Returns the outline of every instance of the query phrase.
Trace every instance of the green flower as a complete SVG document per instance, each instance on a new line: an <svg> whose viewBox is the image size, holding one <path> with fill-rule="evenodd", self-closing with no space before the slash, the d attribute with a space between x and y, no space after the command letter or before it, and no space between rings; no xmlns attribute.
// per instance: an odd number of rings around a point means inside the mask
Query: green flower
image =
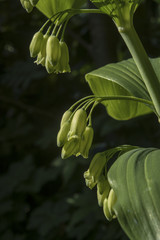
<svg viewBox="0 0 160 240"><path fill-rule="evenodd" d="M68 136L68 140L74 139L78 139L80 140L84 131L86 127L87 118L87 114L85 110L82 108L80 109L78 109L74 115L72 119L70 130Z"/></svg>
<svg viewBox="0 0 160 240"><path fill-rule="evenodd" d="M29 13L33 10L33 7L29 0L20 0L21 3L24 9Z"/></svg>
<svg viewBox="0 0 160 240"><path fill-rule="evenodd" d="M104 175L102 175L99 179L97 183L97 197L99 206L102 207L103 205L104 199L107 198L110 190L110 186L108 181Z"/></svg>
<svg viewBox="0 0 160 240"><path fill-rule="evenodd" d="M46 47L47 41L49 37L48 33L47 35L46 33L43 37L43 40L42 40L40 52L38 53L37 60L34 62L38 64L36 65L42 64L40 65L45 66L46 58Z"/></svg>
<svg viewBox="0 0 160 240"><path fill-rule="evenodd" d="M59 131L57 137L57 146L60 147L64 145L67 141L68 140L67 137L68 133L70 129L71 122L70 121L66 121L62 126Z"/></svg>
<svg viewBox="0 0 160 240"><path fill-rule="evenodd" d="M81 155L85 158L88 158L89 151L91 147L93 141L94 131L92 127L91 126L87 126L84 131L80 143L79 155Z"/></svg>
<svg viewBox="0 0 160 240"><path fill-rule="evenodd" d="M106 158L105 153L101 152L103 153L97 153L93 158L90 164L89 168L84 174L84 176L86 183L87 186L92 189L97 183L103 172L104 167L106 163Z"/></svg>
<svg viewBox="0 0 160 240"><path fill-rule="evenodd" d="M51 35L48 39L46 48L46 52L47 58L49 62L52 66L56 66L60 59L61 55L61 50L59 41L57 37L53 35Z"/></svg>
<svg viewBox="0 0 160 240"><path fill-rule="evenodd" d="M70 119L72 114L72 111L71 110L67 110L67 112L66 110L62 117L60 125L60 127L62 127L64 123Z"/></svg>
<svg viewBox="0 0 160 240"><path fill-rule="evenodd" d="M69 60L69 53L67 45L65 42L60 41L61 56L59 61L56 67L56 68L55 72L57 73L61 73L70 72L71 70L70 71Z"/></svg>
<svg viewBox="0 0 160 240"><path fill-rule="evenodd" d="M34 58L35 57L38 55L41 50L41 46L43 41L43 36L42 32L38 31L39 32L35 33L33 37L29 47L30 51L30 56Z"/></svg>
<svg viewBox="0 0 160 240"><path fill-rule="evenodd" d="M77 155L76 154L79 148L79 140L77 139L73 139L68 141L64 144L64 145L62 149L61 155L62 159L68 158L73 155Z"/></svg>

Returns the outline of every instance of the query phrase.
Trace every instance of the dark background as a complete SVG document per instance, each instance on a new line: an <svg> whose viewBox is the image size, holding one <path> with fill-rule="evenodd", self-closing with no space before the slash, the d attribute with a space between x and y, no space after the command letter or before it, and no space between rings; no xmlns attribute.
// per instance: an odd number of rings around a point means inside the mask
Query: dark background
<svg viewBox="0 0 160 240"><path fill-rule="evenodd" d="M35 9L31 14L27 14L18 1L8 0L0 0L0 240L7 240L91 240L127 240L116 219L109 223L104 217L102 209L98 207L95 190L89 190L85 185L83 174L88 168L90 160L96 152L123 144L130 144L148 147L159 147L160 132L156 116L152 114L128 121L116 121L108 116L103 106L98 106L93 115L93 123L95 134L94 140L89 159L78 158L72 157L63 161L60 156L60 150L56 145L56 138L62 114L77 100L91 93L83 75L88 72L107 63L116 62L130 57L129 53L109 17L96 15L84 15L73 17L64 36L70 51L70 63L73 73L58 75L53 74L48 75L44 68L35 65L30 57L28 48L33 35L47 19ZM158 57L160 53L160 8L155 1L149 0L143 3L135 15L135 26L150 57ZM88 7L93 7L90 3Z"/></svg>

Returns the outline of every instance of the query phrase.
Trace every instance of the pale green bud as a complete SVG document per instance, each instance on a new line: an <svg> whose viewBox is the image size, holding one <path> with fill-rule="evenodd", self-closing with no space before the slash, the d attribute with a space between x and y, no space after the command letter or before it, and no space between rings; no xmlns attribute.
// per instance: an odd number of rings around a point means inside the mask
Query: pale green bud
<svg viewBox="0 0 160 240"><path fill-rule="evenodd" d="M48 58L47 56L45 63L45 67L46 69L49 74L53 73L55 69L55 66L51 65L48 59Z"/></svg>
<svg viewBox="0 0 160 240"><path fill-rule="evenodd" d="M101 207L103 206L103 202L106 197L107 199L110 190L110 186L108 181L103 174L98 181L97 184L97 197L99 206Z"/></svg>
<svg viewBox="0 0 160 240"><path fill-rule="evenodd" d="M20 0L21 3L24 9L29 13L33 10L33 7L29 0Z"/></svg>
<svg viewBox="0 0 160 240"><path fill-rule="evenodd" d="M29 0L32 5L35 6L38 2L40 0Z"/></svg>
<svg viewBox="0 0 160 240"><path fill-rule="evenodd" d="M61 54L60 44L58 38L55 36L51 35L48 39L46 48L46 52L48 60L49 61L51 65L56 66L59 61Z"/></svg>
<svg viewBox="0 0 160 240"><path fill-rule="evenodd" d="M103 211L105 216L108 221L111 221L113 217L112 216L110 213L109 209L108 208L108 200L106 197L103 202Z"/></svg>
<svg viewBox="0 0 160 240"><path fill-rule="evenodd" d="M113 189L111 189L109 193L108 200L108 207L109 211L112 216L114 215L114 211L113 208L116 202L117 198L115 193Z"/></svg>
<svg viewBox="0 0 160 240"><path fill-rule="evenodd" d="M74 115L72 119L70 130L68 137L69 141L71 139L77 138L77 139L82 137L82 135L86 127L87 118L87 114L85 110L82 108L80 109L78 109Z"/></svg>
<svg viewBox="0 0 160 240"><path fill-rule="evenodd" d="M39 53L38 52L37 60L34 62L38 64L36 65L42 64L40 65L45 66L46 56L46 47L47 41L49 37L48 33L47 35L46 33L43 37L43 40L41 44L41 49Z"/></svg>
<svg viewBox="0 0 160 240"><path fill-rule="evenodd" d="M60 42L61 56L57 66L57 73L59 72L61 73L70 72L69 59L69 53L68 48L65 42L61 42L60 40Z"/></svg>
<svg viewBox="0 0 160 240"><path fill-rule="evenodd" d="M65 143L62 149L61 155L62 159L68 158L72 155L75 155L77 152L79 148L79 141L76 139L72 140L71 140Z"/></svg>
<svg viewBox="0 0 160 240"><path fill-rule="evenodd" d="M88 171L84 173L84 177L86 181L86 185L90 188L92 189L97 183L102 174L102 172L106 163L106 158L105 153L97 153L93 158L90 164ZM87 185L88 183L89 180L89 186Z"/></svg>
<svg viewBox="0 0 160 240"><path fill-rule="evenodd" d="M60 127L62 127L65 122L69 120L72 114L72 111L70 110L69 110L65 111L65 113L63 115L61 120Z"/></svg>
<svg viewBox="0 0 160 240"><path fill-rule="evenodd" d="M42 32L38 31L39 32L35 33L30 44L30 48L29 46L30 52L30 56L33 57L33 58L37 56L41 49L41 45L43 40L43 36Z"/></svg>
<svg viewBox="0 0 160 240"><path fill-rule="evenodd" d="M92 127L88 126L84 129L86 130L83 132L82 138L80 144L80 153L84 158L88 158L89 151L93 141L94 132Z"/></svg>
<svg viewBox="0 0 160 240"><path fill-rule="evenodd" d="M60 147L64 145L65 143L66 141L67 143L67 137L70 127L70 121L66 121L62 126L59 131L57 137L57 146Z"/></svg>

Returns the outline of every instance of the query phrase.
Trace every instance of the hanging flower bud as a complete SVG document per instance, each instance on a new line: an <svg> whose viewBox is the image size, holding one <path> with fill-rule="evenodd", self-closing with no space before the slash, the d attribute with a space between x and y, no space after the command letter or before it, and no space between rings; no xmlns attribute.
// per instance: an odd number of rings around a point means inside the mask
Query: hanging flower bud
<svg viewBox="0 0 160 240"><path fill-rule="evenodd" d="M62 127L65 122L69 120L72 114L72 111L70 110L69 110L65 111L65 113L63 115L61 120L60 127Z"/></svg>
<svg viewBox="0 0 160 240"><path fill-rule="evenodd" d="M86 127L87 115L86 111L82 108L80 109L78 109L74 115L72 119L70 130L69 134L68 135L68 140L73 139L79 139L81 138L84 131Z"/></svg>
<svg viewBox="0 0 160 240"><path fill-rule="evenodd" d="M97 197L99 206L101 207L103 206L103 202L106 197L107 199L110 190L110 186L108 181L103 174L99 179L97 183Z"/></svg>
<svg viewBox="0 0 160 240"><path fill-rule="evenodd" d="M39 53L38 52L37 60L34 62L38 64L36 65L42 64L40 65L45 66L46 56L46 47L47 41L49 37L48 33L47 35L46 33L43 37L43 39L41 45L41 49Z"/></svg>
<svg viewBox="0 0 160 240"><path fill-rule="evenodd" d="M30 44L30 48L29 46L30 52L30 56L34 58L35 57L37 56L41 49L41 45L43 41L43 36L42 32L38 31L39 32L35 33Z"/></svg>
<svg viewBox="0 0 160 240"><path fill-rule="evenodd" d="M71 140L65 143L62 149L61 155L62 159L68 158L72 155L75 155L77 152L79 148L79 141L76 139L72 139L74 140Z"/></svg>
<svg viewBox="0 0 160 240"><path fill-rule="evenodd" d="M29 0L20 0L21 3L24 9L29 13L33 10L33 7Z"/></svg>
<svg viewBox="0 0 160 240"><path fill-rule="evenodd" d="M84 174L84 177L86 181L86 185L90 188L92 189L97 183L99 179L102 174L103 169L106 163L106 157L104 152L100 153L97 153L93 158L90 164L88 171L87 170Z"/></svg>
<svg viewBox="0 0 160 240"><path fill-rule="evenodd" d="M57 146L60 147L64 145L67 141L67 137L70 127L70 121L66 121L62 126L59 131L57 137Z"/></svg>
<svg viewBox="0 0 160 240"><path fill-rule="evenodd" d="M65 42L60 41L61 56L56 68L56 73L61 73L70 72L71 70L70 71L69 60L69 53L68 48Z"/></svg>
<svg viewBox="0 0 160 240"><path fill-rule="evenodd" d="M111 221L113 217L112 216L110 213L109 209L108 208L108 200L109 199L105 198L103 204L103 211L105 216L108 221Z"/></svg>
<svg viewBox="0 0 160 240"><path fill-rule="evenodd" d="M89 151L92 144L94 133L93 128L91 126L87 126L85 129L85 131L83 133L82 138L80 144L80 153L84 158L88 158Z"/></svg>
<svg viewBox="0 0 160 240"><path fill-rule="evenodd" d="M45 67L48 73L50 74L54 72L55 68L55 66L51 65L51 64L48 59L49 58L46 58L45 65Z"/></svg>
<svg viewBox="0 0 160 240"><path fill-rule="evenodd" d="M108 200L108 208L111 215L114 216L114 212L113 207L115 205L117 198L114 191L113 190L112 188L109 193Z"/></svg>
<svg viewBox="0 0 160 240"><path fill-rule="evenodd" d="M58 38L56 36L52 35L48 38L46 49L46 52L48 60L49 61L51 65L56 66L59 61L61 54L60 44Z"/></svg>
<svg viewBox="0 0 160 240"><path fill-rule="evenodd" d="M34 6L38 3L39 0L29 0L33 7Z"/></svg>

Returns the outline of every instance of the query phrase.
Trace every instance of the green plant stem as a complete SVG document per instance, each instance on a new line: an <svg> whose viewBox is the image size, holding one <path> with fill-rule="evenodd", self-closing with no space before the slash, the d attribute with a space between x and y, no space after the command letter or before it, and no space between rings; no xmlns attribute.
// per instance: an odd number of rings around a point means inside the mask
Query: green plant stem
<svg viewBox="0 0 160 240"><path fill-rule="evenodd" d="M133 24L131 24L131 26L126 29L123 29L119 31L129 50L135 62L140 73L148 91L151 98L154 104L158 116L160 117L160 84L156 74L147 55L143 46L134 28Z"/></svg>

